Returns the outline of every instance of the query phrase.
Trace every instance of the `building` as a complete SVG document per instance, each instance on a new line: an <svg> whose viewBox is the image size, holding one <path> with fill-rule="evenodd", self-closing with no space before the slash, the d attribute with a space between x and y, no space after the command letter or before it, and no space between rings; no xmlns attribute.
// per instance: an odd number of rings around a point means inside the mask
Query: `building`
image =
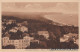
<svg viewBox="0 0 80 52"><path fill-rule="evenodd" d="M7 28L4 26L2 26L2 30L5 30Z"/></svg>
<svg viewBox="0 0 80 52"><path fill-rule="evenodd" d="M37 42L39 44L40 41L38 40L33 40L30 42Z"/></svg>
<svg viewBox="0 0 80 52"><path fill-rule="evenodd" d="M17 32L19 28L17 27L13 27L13 28L9 30L9 32L13 32L16 33Z"/></svg>
<svg viewBox="0 0 80 52"><path fill-rule="evenodd" d="M26 36L22 39L16 40L10 40L9 37L3 37L2 40L2 45L5 46L10 45L14 45L16 49L23 49L29 46L30 46L30 41L31 41L35 38L32 37Z"/></svg>
<svg viewBox="0 0 80 52"><path fill-rule="evenodd" d="M69 35L67 36L74 38L78 38L78 34L72 33L70 33L66 35Z"/></svg>
<svg viewBox="0 0 80 52"><path fill-rule="evenodd" d="M14 23L16 23L16 20L8 20L6 24L7 25Z"/></svg>
<svg viewBox="0 0 80 52"><path fill-rule="evenodd" d="M10 45L8 44L9 38L10 37L6 37L2 38L2 45L5 46Z"/></svg>
<svg viewBox="0 0 80 52"><path fill-rule="evenodd" d="M24 26L20 26L22 27L14 27L8 31L10 32L14 32L15 33L19 30L22 32L28 32L28 28Z"/></svg>
<svg viewBox="0 0 80 52"><path fill-rule="evenodd" d="M47 40L49 37L49 32L47 31L38 31L38 35L43 35Z"/></svg>
<svg viewBox="0 0 80 52"><path fill-rule="evenodd" d="M73 42L79 46L79 39L76 39L76 40L77 41Z"/></svg>
<svg viewBox="0 0 80 52"><path fill-rule="evenodd" d="M20 26L22 27L19 27L19 30L23 32L28 32L28 28L24 26Z"/></svg>
<svg viewBox="0 0 80 52"><path fill-rule="evenodd" d="M17 23L17 26L27 26L28 24L28 22L26 21L24 21L20 23Z"/></svg>
<svg viewBox="0 0 80 52"><path fill-rule="evenodd" d="M65 36L60 38L60 42L68 42L69 36Z"/></svg>
<svg viewBox="0 0 80 52"><path fill-rule="evenodd" d="M17 26L22 26L22 24L21 23L17 23Z"/></svg>
<svg viewBox="0 0 80 52"><path fill-rule="evenodd" d="M8 31L11 32L15 33L19 30L13 28Z"/></svg>
<svg viewBox="0 0 80 52"><path fill-rule="evenodd" d="M69 34L65 34L64 36L60 38L60 42L65 42L74 41L75 42L77 38L78 40L78 34L70 33Z"/></svg>
<svg viewBox="0 0 80 52"><path fill-rule="evenodd" d="M25 21L21 23L23 24L21 25L27 26L29 24L27 23L29 22Z"/></svg>
<svg viewBox="0 0 80 52"><path fill-rule="evenodd" d="M5 32L5 36L8 37L10 37L10 34L7 32Z"/></svg>

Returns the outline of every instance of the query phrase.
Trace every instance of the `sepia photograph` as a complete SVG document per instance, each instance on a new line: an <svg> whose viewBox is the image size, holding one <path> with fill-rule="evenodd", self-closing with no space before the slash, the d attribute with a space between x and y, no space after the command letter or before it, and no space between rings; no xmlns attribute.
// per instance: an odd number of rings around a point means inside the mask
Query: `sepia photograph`
<svg viewBox="0 0 80 52"><path fill-rule="evenodd" d="M1 14L2 12L1 16L2 20L1 18L1 26L2 30L1 35L1 48L4 49L79 49L79 34L78 13L78 3L76 2L2 2L1 10L2 8Z"/></svg>

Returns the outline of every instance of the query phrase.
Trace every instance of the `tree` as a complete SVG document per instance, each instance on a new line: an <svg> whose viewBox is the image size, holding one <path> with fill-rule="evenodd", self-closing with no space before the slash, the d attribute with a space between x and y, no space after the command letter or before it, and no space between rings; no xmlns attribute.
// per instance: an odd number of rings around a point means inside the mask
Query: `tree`
<svg viewBox="0 0 80 52"><path fill-rule="evenodd" d="M79 47L76 43L75 45L73 41L69 41L71 42L64 42L60 43L60 49L78 49Z"/></svg>
<svg viewBox="0 0 80 52"><path fill-rule="evenodd" d="M13 45L9 45L5 46L2 46L3 49L15 49L15 46Z"/></svg>

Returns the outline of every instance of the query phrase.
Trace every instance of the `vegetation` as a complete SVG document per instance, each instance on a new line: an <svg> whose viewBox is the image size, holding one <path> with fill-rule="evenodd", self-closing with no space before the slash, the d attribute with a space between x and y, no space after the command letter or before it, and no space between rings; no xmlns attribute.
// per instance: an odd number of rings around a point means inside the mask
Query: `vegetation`
<svg viewBox="0 0 80 52"><path fill-rule="evenodd" d="M53 49L78 49L78 45L77 45L72 42L65 43L67 42L60 43L60 42L59 38L63 36L65 34L71 33L75 33L78 34L78 27L65 25L61 26L53 24L55 22L53 22L49 20L45 21L47 20L40 21L42 20L28 19L23 19L11 16L2 16L2 23L4 19L10 20L11 19L16 20L16 23L15 23L13 24L7 25L3 24L3 26L6 26L6 29L4 30L2 30L2 34L3 32L2 37L6 36L5 35L5 32L8 32L10 35L10 39L21 39L25 36L23 36L24 33L20 31L19 31L16 33L9 33L9 31L11 28L16 26L16 24L17 23L22 23L20 22L27 21L28 22L28 26L25 27L28 27L28 33L30 37L34 37L34 39L36 39L40 41L40 44L36 43L32 43L29 47L26 47L26 49L32 49L37 48L37 49L41 48L39 49L43 48L48 49L46 48ZM40 30L45 30L49 32L49 40L45 39L44 36L41 36L37 34L38 31L42 31ZM31 34L32 32L33 34L34 35ZM6 46L9 47L11 46ZM7 47L2 47L5 48ZM27 33L26 31L25 33Z"/></svg>
<svg viewBox="0 0 80 52"><path fill-rule="evenodd" d="M15 46L13 45L9 45L5 46L2 46L2 49L15 49Z"/></svg>

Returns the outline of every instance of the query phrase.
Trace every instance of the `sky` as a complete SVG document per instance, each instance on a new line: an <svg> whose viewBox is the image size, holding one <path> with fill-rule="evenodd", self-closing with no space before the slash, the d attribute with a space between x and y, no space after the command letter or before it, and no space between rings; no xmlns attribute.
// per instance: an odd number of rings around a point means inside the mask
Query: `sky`
<svg viewBox="0 0 80 52"><path fill-rule="evenodd" d="M2 5L2 12L54 12L66 14L70 14L73 15L78 14L78 3L76 2L31 2L33 3L29 2L31 3L27 2L5 2L7 3L3 2ZM69 17L71 16L67 17L69 18L65 17L66 15L65 16L57 15L59 16L55 15L54 14L54 18L53 15L49 15L49 17L47 16L46 18L50 19L63 23L67 24L77 25L78 21L77 22L78 18L77 16L73 17ZM51 16L52 16L52 17L51 18ZM74 20L71 20L72 19ZM68 23L67 22L68 20Z"/></svg>
<svg viewBox="0 0 80 52"><path fill-rule="evenodd" d="M46 3L18 3L20 2L16 3L17 2L13 3L9 2L11 3L2 3L2 11L11 12L60 12L65 13L76 14L78 9L78 5L77 4L79 3L72 2L74 3L69 2L65 2L61 3L62 2L56 3L52 3L54 2L50 3L51 2Z"/></svg>

